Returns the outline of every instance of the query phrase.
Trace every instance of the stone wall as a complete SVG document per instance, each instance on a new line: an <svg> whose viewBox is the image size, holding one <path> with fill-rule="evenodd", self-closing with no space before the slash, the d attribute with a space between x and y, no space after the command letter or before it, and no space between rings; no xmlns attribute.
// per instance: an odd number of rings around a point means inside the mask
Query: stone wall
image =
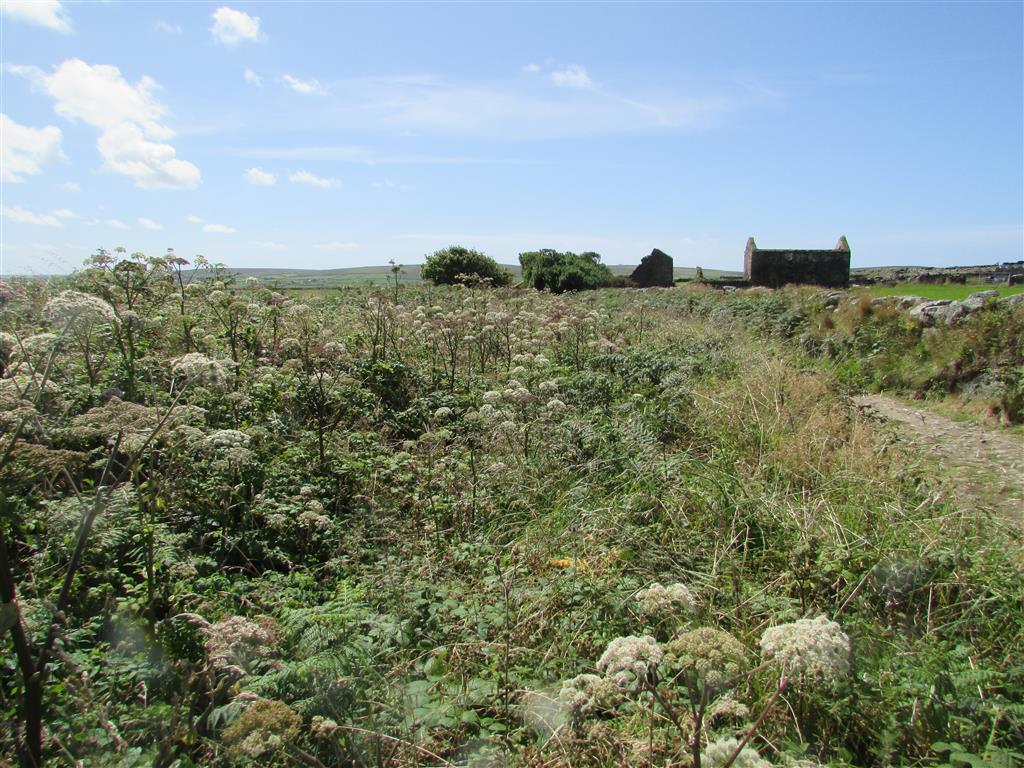
<svg viewBox="0 0 1024 768"><path fill-rule="evenodd" d="M748 239L744 259L744 276L754 285L778 287L788 284L812 284L833 287L841 287L849 284L850 274L850 249L846 237L842 236L833 250L759 249L752 237Z"/></svg>

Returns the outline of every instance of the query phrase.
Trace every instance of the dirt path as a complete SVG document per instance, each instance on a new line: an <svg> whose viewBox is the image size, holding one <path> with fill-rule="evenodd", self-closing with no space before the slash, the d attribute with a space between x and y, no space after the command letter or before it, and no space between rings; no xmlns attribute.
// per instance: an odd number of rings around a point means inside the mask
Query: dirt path
<svg viewBox="0 0 1024 768"><path fill-rule="evenodd" d="M857 406L868 415L882 418L898 423L898 432L913 445L937 458L948 473L957 497L962 502L993 509L1020 523L1024 523L1024 440L1018 435L1012 435L970 424L959 422L883 395L865 395L854 398Z"/></svg>

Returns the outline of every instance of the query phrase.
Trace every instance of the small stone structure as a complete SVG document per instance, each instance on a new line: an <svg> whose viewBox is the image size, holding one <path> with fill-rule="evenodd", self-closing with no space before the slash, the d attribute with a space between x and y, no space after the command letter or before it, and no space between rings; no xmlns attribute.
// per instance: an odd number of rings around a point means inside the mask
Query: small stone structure
<svg viewBox="0 0 1024 768"><path fill-rule="evenodd" d="M753 237L748 239L744 259L744 276L751 284L776 288L788 284L813 284L831 287L846 287L850 282L850 248L845 236L841 236L835 248L831 250L758 249Z"/></svg>
<svg viewBox="0 0 1024 768"><path fill-rule="evenodd" d="M647 256L643 257L642 261L630 276L631 281L638 287L673 287L674 265L673 258L656 248Z"/></svg>

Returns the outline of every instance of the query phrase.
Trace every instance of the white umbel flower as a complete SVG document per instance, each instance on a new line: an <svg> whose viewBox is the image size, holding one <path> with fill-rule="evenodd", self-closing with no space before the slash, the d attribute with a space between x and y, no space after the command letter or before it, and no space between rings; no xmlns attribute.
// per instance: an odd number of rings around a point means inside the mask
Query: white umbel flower
<svg viewBox="0 0 1024 768"><path fill-rule="evenodd" d="M663 657L663 651L652 636L627 636L617 638L610 643L598 661L597 666L606 676L614 680L620 688L629 688L642 682L650 671L660 663Z"/></svg>
<svg viewBox="0 0 1024 768"><path fill-rule="evenodd" d="M777 661L781 664L785 673L794 676L805 675L825 677L836 677L847 672L850 665L850 641L839 625L823 616L812 619L804 619L766 629L759 644L764 658Z"/></svg>
<svg viewBox="0 0 1024 768"><path fill-rule="evenodd" d="M690 589L682 583L674 583L666 586L656 582L649 587L638 592L635 597L641 614L651 616L677 611L687 611L692 610L695 604L695 599Z"/></svg>

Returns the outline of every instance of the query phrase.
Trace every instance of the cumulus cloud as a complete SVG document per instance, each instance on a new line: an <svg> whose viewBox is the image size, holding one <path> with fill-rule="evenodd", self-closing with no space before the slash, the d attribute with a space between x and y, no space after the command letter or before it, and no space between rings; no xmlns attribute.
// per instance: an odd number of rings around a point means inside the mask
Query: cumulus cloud
<svg viewBox="0 0 1024 768"><path fill-rule="evenodd" d="M588 90L594 88L594 84L583 66L577 65L570 65L563 69L551 72L550 76L553 83L558 87Z"/></svg>
<svg viewBox="0 0 1024 768"><path fill-rule="evenodd" d="M533 63L529 63L522 68L524 72L533 74L539 72L541 69L540 65Z"/></svg>
<svg viewBox="0 0 1024 768"><path fill-rule="evenodd" d="M318 81L314 79L310 80L303 80L288 74L284 74L281 79L293 90L303 94L312 94L322 92L322 87Z"/></svg>
<svg viewBox="0 0 1024 768"><path fill-rule="evenodd" d="M76 193L81 191L80 185L76 182L71 181L67 181L61 185L64 190L70 192Z"/></svg>
<svg viewBox="0 0 1024 768"><path fill-rule="evenodd" d="M21 206L10 206L2 205L0 208L0 215L14 222L53 227L59 228L64 226L59 219L61 218L56 211L49 214L38 214L26 209Z"/></svg>
<svg viewBox="0 0 1024 768"><path fill-rule="evenodd" d="M200 224L204 223L204 219L196 215L192 214L192 215L187 216L187 222L195 224Z"/></svg>
<svg viewBox="0 0 1024 768"><path fill-rule="evenodd" d="M113 228L125 230L129 229L129 226L123 222L117 219L107 219L106 224Z"/></svg>
<svg viewBox="0 0 1024 768"><path fill-rule="evenodd" d="M209 233L230 234L238 231L234 228L226 225L209 223L203 225L202 230L205 232Z"/></svg>
<svg viewBox="0 0 1024 768"><path fill-rule="evenodd" d="M342 184L338 179L330 178L321 178L307 171L303 170L289 174L288 179L293 183L305 184L323 189L328 189L338 187Z"/></svg>
<svg viewBox="0 0 1024 768"><path fill-rule="evenodd" d="M257 186L273 186L276 182L276 178L274 174L263 170L257 167L253 167L248 169L245 173L245 179L249 184Z"/></svg>
<svg viewBox="0 0 1024 768"><path fill-rule="evenodd" d="M61 130L53 125L37 129L19 124L4 114L0 112L0 179L9 182L22 182L26 176L39 174L44 164L63 157L61 146Z"/></svg>
<svg viewBox="0 0 1024 768"><path fill-rule="evenodd" d="M243 41L257 41L261 40L260 19L238 10L223 6L216 9L212 15L213 22L210 31L214 38L223 44L232 47Z"/></svg>
<svg viewBox="0 0 1024 768"><path fill-rule="evenodd" d="M163 229L163 226L156 222L148 218L144 217L139 217L137 220L139 225L146 229L155 231Z"/></svg>
<svg viewBox="0 0 1024 768"><path fill-rule="evenodd" d="M332 241L327 243L316 244L312 247L324 251L337 252L359 250L359 243L349 242Z"/></svg>
<svg viewBox="0 0 1024 768"><path fill-rule="evenodd" d="M109 65L91 65L79 59L64 61L50 76L35 67L9 66L8 71L28 77L33 84L48 93L55 100L55 112L70 120L80 120L100 130L97 147L109 170L131 177L139 188L196 188L202 179L199 170L194 164L177 158L175 149L165 142L174 135L173 131L161 122L167 108L153 96L158 84L146 75L133 85L125 80L117 67Z"/></svg>
<svg viewBox="0 0 1024 768"><path fill-rule="evenodd" d="M250 245L268 250L279 251L286 251L291 250L291 247L285 244L279 243L272 241L252 241Z"/></svg>
<svg viewBox="0 0 1024 768"><path fill-rule="evenodd" d="M246 68L243 73L243 77L245 82L258 88L262 88L263 84L262 78L250 68Z"/></svg>
<svg viewBox="0 0 1024 768"><path fill-rule="evenodd" d="M70 33L73 28L69 17L59 0L10 0L0 4L0 13L13 19L44 27L52 30L64 33Z"/></svg>

